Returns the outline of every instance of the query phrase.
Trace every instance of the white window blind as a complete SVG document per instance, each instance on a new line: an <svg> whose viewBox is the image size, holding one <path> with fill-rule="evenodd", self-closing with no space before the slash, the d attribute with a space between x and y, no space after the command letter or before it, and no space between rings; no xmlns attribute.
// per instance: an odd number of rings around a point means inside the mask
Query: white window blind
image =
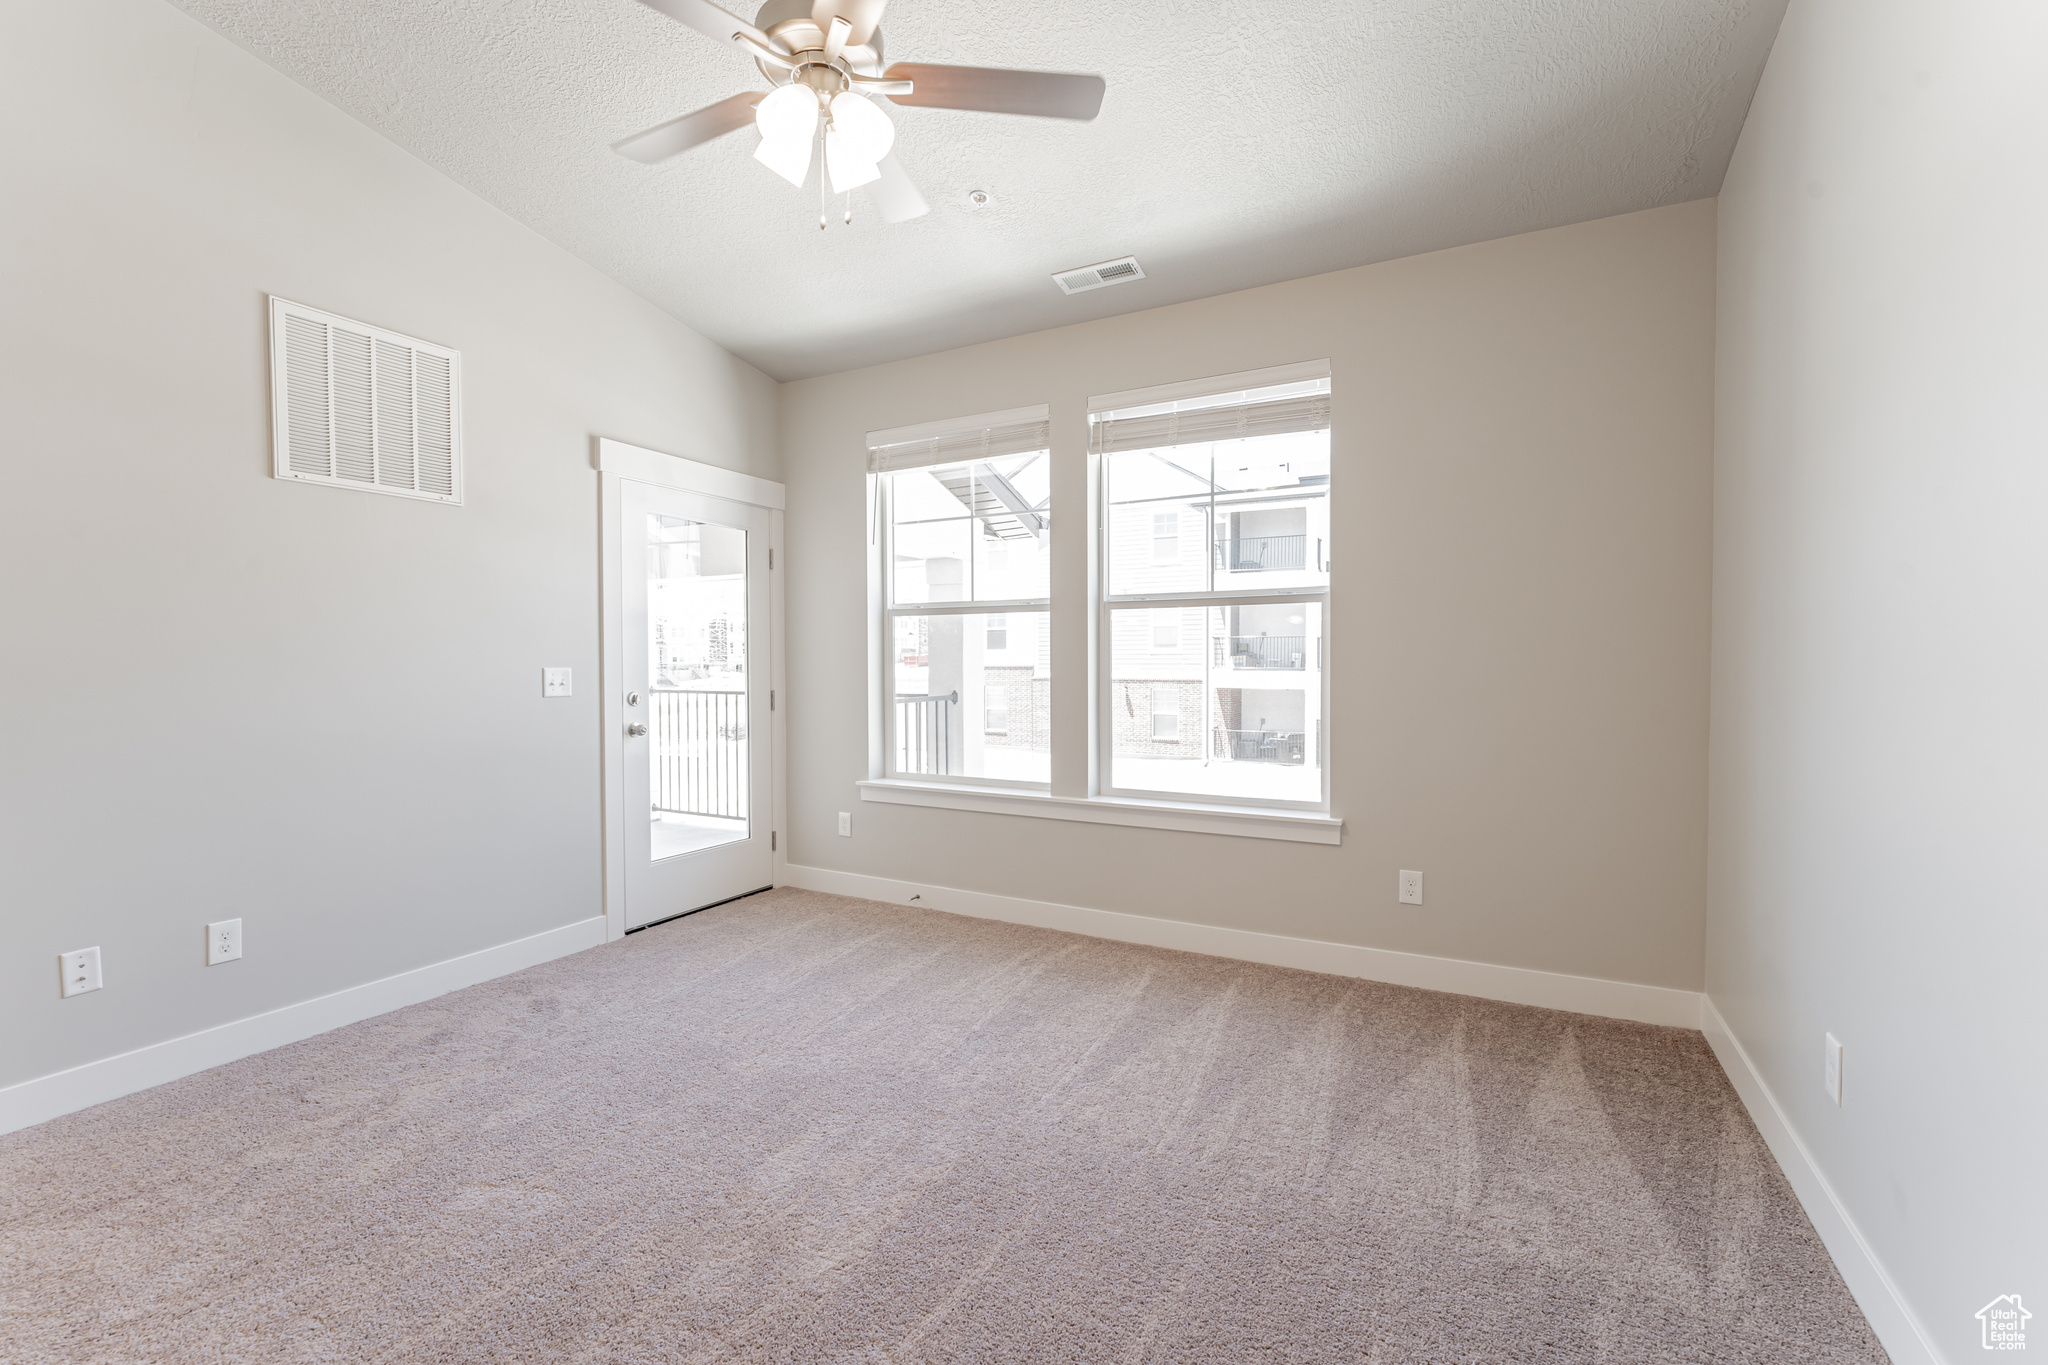
<svg viewBox="0 0 2048 1365"><path fill-rule="evenodd" d="M869 471L879 473L1029 453L1049 448L1049 408L1039 406L868 433Z"/></svg>
<svg viewBox="0 0 2048 1365"><path fill-rule="evenodd" d="M1330 426L1329 379L1324 379L1134 406L1091 414L1095 450L1109 453L1324 430Z"/></svg>
<svg viewBox="0 0 2048 1365"><path fill-rule="evenodd" d="M462 449L459 352L273 297L271 311L275 477L457 504L462 501Z"/></svg>

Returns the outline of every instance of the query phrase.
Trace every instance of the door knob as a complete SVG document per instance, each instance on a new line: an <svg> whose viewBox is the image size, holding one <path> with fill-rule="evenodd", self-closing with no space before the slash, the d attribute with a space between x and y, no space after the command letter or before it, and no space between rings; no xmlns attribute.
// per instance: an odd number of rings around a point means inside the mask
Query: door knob
<svg viewBox="0 0 2048 1365"><path fill-rule="evenodd" d="M645 724L632 724L627 727L627 735L637 737L647 735L647 728Z"/></svg>

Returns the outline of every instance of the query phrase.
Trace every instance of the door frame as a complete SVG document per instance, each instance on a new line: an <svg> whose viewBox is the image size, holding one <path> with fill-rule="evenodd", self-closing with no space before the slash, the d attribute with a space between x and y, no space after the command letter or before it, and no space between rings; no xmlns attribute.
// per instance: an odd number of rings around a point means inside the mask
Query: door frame
<svg viewBox="0 0 2048 1365"><path fill-rule="evenodd" d="M769 511L769 683L772 699L785 697L783 567L784 485L728 469L599 437L592 458L599 477L600 562L600 710L602 771L603 899L607 943L626 934L625 848L624 731L626 725L624 649L621 483L630 481L717 497L762 508ZM769 806L774 885L785 883L786 853L778 833L786 821L784 769L786 705L772 701L768 729Z"/></svg>

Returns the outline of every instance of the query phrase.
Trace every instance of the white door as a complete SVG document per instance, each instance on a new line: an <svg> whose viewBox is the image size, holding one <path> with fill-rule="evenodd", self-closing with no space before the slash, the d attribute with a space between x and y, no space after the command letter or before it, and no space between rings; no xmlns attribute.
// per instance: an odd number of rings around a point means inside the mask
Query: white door
<svg viewBox="0 0 2048 1365"><path fill-rule="evenodd" d="M622 688L626 927L631 930L772 885L770 758L769 510L717 497L628 481L621 483Z"/></svg>

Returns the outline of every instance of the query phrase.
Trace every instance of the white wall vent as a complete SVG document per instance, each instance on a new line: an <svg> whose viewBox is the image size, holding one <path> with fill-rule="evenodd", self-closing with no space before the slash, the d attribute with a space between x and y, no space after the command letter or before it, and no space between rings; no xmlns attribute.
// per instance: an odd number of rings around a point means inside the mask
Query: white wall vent
<svg viewBox="0 0 2048 1365"><path fill-rule="evenodd" d="M1054 274L1053 278L1063 292L1069 295L1089 290L1146 278L1134 255L1121 258Z"/></svg>
<svg viewBox="0 0 2048 1365"><path fill-rule="evenodd" d="M290 302L271 297L271 325L275 477L458 504L462 501L462 438L459 352Z"/></svg>

